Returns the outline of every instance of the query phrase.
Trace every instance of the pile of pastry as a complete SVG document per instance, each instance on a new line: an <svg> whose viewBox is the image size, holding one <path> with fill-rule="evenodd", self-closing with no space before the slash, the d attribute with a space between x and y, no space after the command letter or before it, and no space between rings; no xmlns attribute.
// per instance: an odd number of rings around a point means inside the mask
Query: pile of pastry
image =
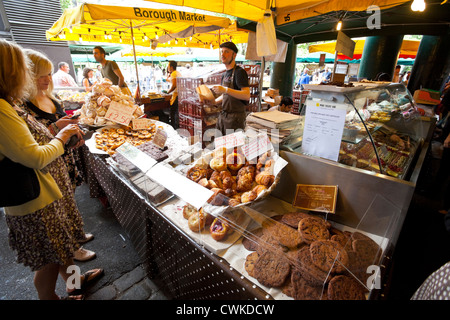
<svg viewBox="0 0 450 320"><path fill-rule="evenodd" d="M213 191L213 195L207 202L213 205L220 206L226 205L234 207L242 203L247 203L254 200L263 192L269 188L275 182L273 152L269 151L258 157L256 161L248 161L240 148L234 148L229 151L225 148L217 148L212 153L212 157L209 161L194 166L188 170L187 175L188 178Z"/></svg>
<svg viewBox="0 0 450 320"><path fill-rule="evenodd" d="M219 241L225 240L228 236L232 234L236 228L240 224L242 217L238 212L225 212L222 214L222 218L217 218L206 212L201 208L197 211L193 206L186 204L183 208L183 217L187 220L189 229L194 232L199 233L206 229L208 229L211 236L214 240Z"/></svg>
<svg viewBox="0 0 450 320"><path fill-rule="evenodd" d="M95 143L96 148L104 151L111 155L115 154L115 150L119 147L124 143L127 142L134 146L138 146L143 144L152 140L157 128L155 124L151 123L149 129L134 130L128 126L123 126L119 128L114 127L101 129L100 133L99 133L94 136L96 145Z"/></svg>
<svg viewBox="0 0 450 320"><path fill-rule="evenodd" d="M122 93L120 87L113 85L111 81L105 78L100 83L96 84L92 87L92 91L85 96L85 102L80 111L81 114L79 122L80 124L96 126L111 125L115 123L105 118L107 112L111 102L114 101L132 107L136 107L133 116L134 118L138 118L144 114L143 110L137 105L135 103L132 97Z"/></svg>

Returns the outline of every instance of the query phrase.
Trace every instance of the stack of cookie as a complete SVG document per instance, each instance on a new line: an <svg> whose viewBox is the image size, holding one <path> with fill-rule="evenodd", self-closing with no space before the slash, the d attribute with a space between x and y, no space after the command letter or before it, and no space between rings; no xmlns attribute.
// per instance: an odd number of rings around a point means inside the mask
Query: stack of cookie
<svg viewBox="0 0 450 320"><path fill-rule="evenodd" d="M366 273L367 267L372 264L377 263L381 255L381 249L372 239L358 232L343 232L333 227L329 222L318 216L301 212L294 212L274 217L264 222L260 228L248 234L243 241L244 247L251 252L247 257L245 263L245 269L249 275L265 286L279 288L287 295L299 300L316 300L320 299L341 300L358 300L365 299L366 288L360 283L366 284L366 277L372 275Z"/></svg>

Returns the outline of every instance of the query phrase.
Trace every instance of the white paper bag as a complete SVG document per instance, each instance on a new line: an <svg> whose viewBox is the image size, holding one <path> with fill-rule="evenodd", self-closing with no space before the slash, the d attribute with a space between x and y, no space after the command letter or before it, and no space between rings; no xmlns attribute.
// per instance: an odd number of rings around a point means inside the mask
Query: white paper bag
<svg viewBox="0 0 450 320"><path fill-rule="evenodd" d="M257 38L257 53L259 57L273 55L277 53L277 42L274 24L273 18L270 10L266 10L264 16L257 24L256 34Z"/></svg>

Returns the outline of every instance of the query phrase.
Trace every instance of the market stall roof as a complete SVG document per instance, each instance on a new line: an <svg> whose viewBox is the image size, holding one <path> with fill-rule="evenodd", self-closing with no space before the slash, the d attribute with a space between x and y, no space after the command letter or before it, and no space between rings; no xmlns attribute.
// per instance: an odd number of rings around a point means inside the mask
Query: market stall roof
<svg viewBox="0 0 450 320"><path fill-rule="evenodd" d="M297 57L296 60L297 63L319 63L320 61L320 56L322 53L325 54L325 58L324 62L330 64L334 63L335 55L327 52L314 52L309 54L305 57ZM397 64L402 65L413 65L414 63L414 59L410 58L400 58L397 60ZM340 58L338 54L338 61L349 63L359 63L362 61L359 59L351 59L342 55Z"/></svg>
<svg viewBox="0 0 450 320"><path fill-rule="evenodd" d="M399 58L415 58L420 42L419 40L403 40L402 45L400 51ZM317 52L325 52L329 53L334 54L335 52L336 41L331 42L309 45L308 49L310 53ZM351 39L355 42L355 46L354 53L352 59L360 59L362 55L365 43L365 39ZM338 54L338 59L350 59L350 58L342 54Z"/></svg>
<svg viewBox="0 0 450 320"><path fill-rule="evenodd" d="M157 47L182 47L215 49L219 48L220 43L227 41L232 41L237 44L238 43L248 43L248 35L249 31L244 29L238 29L236 21L233 20L229 27L217 30L199 34L195 34L191 37L186 38L182 39L176 39L172 36L166 37L166 39L170 38L170 41L163 42L164 39L160 39L156 40L157 44Z"/></svg>
<svg viewBox="0 0 450 320"><path fill-rule="evenodd" d="M228 27L231 22L230 18L211 16L204 14L172 9L158 9L147 7L114 6L97 4L84 3L74 8L66 9L62 15L46 33L47 39L53 41L81 41L133 44L147 46L151 45L150 39L156 36L163 37L169 34L174 35L181 33L188 37L193 34L207 32Z"/></svg>
<svg viewBox="0 0 450 320"><path fill-rule="evenodd" d="M384 8L388 8L408 1L410 0L383 0L379 1L367 0L347 0L344 5L342 0L280 0L276 1L260 0L147 0L149 1L162 3L193 8L204 9L213 12L225 14L253 21L257 21L262 19L266 8L275 13L276 25L281 25L291 21L300 20L325 13L339 11L345 4L345 9L349 11L359 11L366 10L369 6L374 4Z"/></svg>
<svg viewBox="0 0 450 320"><path fill-rule="evenodd" d="M178 48L159 48L153 49L149 47L144 47L136 46L134 51L132 47L124 49L117 53L120 53L120 56L125 57L130 57L134 56L134 54L139 57L143 56L154 57L167 57L172 55L176 55L185 54L185 50Z"/></svg>
<svg viewBox="0 0 450 320"><path fill-rule="evenodd" d="M351 5L343 4L337 5L335 11L317 10L319 15L297 19L292 16L286 23L275 25L277 38L287 42L293 41L295 44L322 41L336 40L337 36L336 26L339 20L343 22L341 31L351 38L374 36L415 34L424 35L445 35L449 33L450 27L450 2L439 0L427 0L426 10L422 12L412 12L411 7L411 1L401 4L402 1L396 2L397 6L382 6L383 1L369 1L372 5L376 5L381 9L378 13L367 9L369 5L357 10L353 9ZM238 19L238 27L256 31L256 22ZM365 0L361 2L368 4ZM356 1L347 1L351 3Z"/></svg>

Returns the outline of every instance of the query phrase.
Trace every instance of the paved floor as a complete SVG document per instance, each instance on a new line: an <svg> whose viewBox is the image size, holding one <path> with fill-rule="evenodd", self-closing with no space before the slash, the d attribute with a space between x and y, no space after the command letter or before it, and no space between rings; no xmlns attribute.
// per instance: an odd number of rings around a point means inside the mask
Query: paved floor
<svg viewBox="0 0 450 320"><path fill-rule="evenodd" d="M126 234L115 218L110 209L105 209L99 200L90 198L87 185L81 185L76 192L76 199L85 223L85 230L94 234L95 238L83 246L97 253L97 257L90 261L77 263L80 267L82 272L98 267L104 268L105 272L104 276L87 290L86 299L99 300L158 300L167 299L158 285L146 277L140 259ZM0 212L0 300L38 300L37 294L33 282L33 273L27 268L15 262L16 256L8 244L7 229L4 213ZM65 287L63 281L59 279L57 285L57 294L65 296Z"/></svg>

